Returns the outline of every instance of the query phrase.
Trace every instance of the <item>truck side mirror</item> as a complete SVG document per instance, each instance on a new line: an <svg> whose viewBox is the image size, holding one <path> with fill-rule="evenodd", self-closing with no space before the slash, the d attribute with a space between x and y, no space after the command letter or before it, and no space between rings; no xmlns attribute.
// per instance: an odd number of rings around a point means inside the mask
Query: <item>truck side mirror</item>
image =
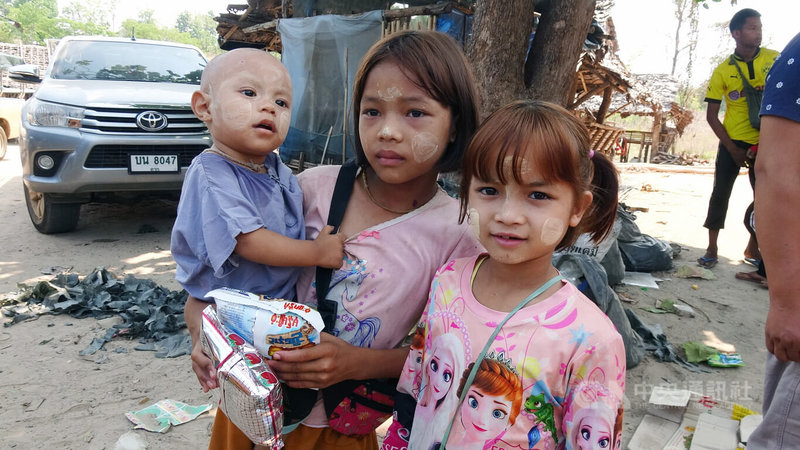
<svg viewBox="0 0 800 450"><path fill-rule="evenodd" d="M39 67L34 64L21 64L9 68L9 78L20 83L40 83L41 79L39 75Z"/></svg>

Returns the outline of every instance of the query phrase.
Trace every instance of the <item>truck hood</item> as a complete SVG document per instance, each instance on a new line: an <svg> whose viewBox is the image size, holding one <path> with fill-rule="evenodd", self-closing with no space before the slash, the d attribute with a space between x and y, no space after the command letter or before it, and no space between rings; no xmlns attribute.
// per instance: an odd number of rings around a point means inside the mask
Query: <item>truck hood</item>
<svg viewBox="0 0 800 450"><path fill-rule="evenodd" d="M139 108L176 106L177 107L190 107L192 93L199 89L199 85L175 83L114 81L100 80L68 80L46 79L41 84L34 95L40 100L80 107L119 107L123 105Z"/></svg>

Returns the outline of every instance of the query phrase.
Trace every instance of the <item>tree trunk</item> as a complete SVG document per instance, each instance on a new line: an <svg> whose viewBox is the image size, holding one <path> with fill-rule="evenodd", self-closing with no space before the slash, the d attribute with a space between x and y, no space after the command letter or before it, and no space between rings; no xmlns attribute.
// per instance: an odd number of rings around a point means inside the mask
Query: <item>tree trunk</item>
<svg viewBox="0 0 800 450"><path fill-rule="evenodd" d="M532 98L549 101L566 106L574 96L572 89L578 62L587 32L591 24L596 2L595 0L551 0L542 2L541 17L525 68L525 83L529 88L526 95Z"/></svg>
<svg viewBox="0 0 800 450"><path fill-rule="evenodd" d="M534 13L534 2L530 0L483 0L477 3L473 19L472 34L467 47L467 54L474 72L480 95L482 117L486 117L493 111L514 100L522 98L524 93L523 70L528 41L532 28Z"/></svg>
<svg viewBox="0 0 800 450"><path fill-rule="evenodd" d="M602 101L596 116L596 121L600 124L604 123L607 114L611 103L613 92L613 90L610 86L605 88Z"/></svg>
<svg viewBox="0 0 800 450"><path fill-rule="evenodd" d="M674 37L675 44L672 61L672 67L670 75L674 77L677 64L678 56L682 49L680 48L681 44L681 30L684 19L684 12L686 8L685 0L674 0L675 10L675 16L677 20L677 24L675 32L675 39ZM693 3L694 3L694 0L688 0Z"/></svg>

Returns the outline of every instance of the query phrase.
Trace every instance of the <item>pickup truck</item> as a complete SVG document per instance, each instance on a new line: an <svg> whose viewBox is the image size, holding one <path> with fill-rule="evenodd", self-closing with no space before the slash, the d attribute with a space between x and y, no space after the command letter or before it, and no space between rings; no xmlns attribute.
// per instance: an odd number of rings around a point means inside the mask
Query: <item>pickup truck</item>
<svg viewBox="0 0 800 450"><path fill-rule="evenodd" d="M59 42L41 84L23 108L19 142L24 192L30 218L37 231L47 234L72 231L78 226L81 204L94 201L115 201L122 198L165 194L177 199L185 171L195 156L212 144L206 126L191 112L191 95L199 86L201 73L208 61L196 47L168 42L106 37L66 37Z"/></svg>

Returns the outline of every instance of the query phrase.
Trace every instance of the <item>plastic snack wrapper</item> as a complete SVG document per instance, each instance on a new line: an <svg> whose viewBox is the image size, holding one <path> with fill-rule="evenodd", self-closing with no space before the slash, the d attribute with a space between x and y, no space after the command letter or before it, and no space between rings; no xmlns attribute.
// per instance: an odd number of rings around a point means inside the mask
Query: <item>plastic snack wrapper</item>
<svg viewBox="0 0 800 450"><path fill-rule="evenodd" d="M220 321L212 304L203 310L201 340L204 350L216 366L219 385L219 407L238 428L253 442L260 445L268 445L274 450L283 448L281 437L283 422L282 392L277 378L253 346L249 345L242 337L229 330Z"/></svg>
<svg viewBox="0 0 800 450"><path fill-rule="evenodd" d="M165 399L138 411L129 411L125 413L125 416L136 425L134 429L143 429L154 432L165 433L174 425L176 426L193 420L201 414L211 409L212 405L206 404L195 406L169 399Z"/></svg>
<svg viewBox="0 0 800 450"><path fill-rule="evenodd" d="M270 359L275 352L282 350L291 350L309 347L320 342L320 333L324 327L324 323L318 311L306 305L279 299L274 299L230 288L220 288L207 293L207 297L213 297L216 301L218 317L225 326L240 336L263 356Z"/></svg>

